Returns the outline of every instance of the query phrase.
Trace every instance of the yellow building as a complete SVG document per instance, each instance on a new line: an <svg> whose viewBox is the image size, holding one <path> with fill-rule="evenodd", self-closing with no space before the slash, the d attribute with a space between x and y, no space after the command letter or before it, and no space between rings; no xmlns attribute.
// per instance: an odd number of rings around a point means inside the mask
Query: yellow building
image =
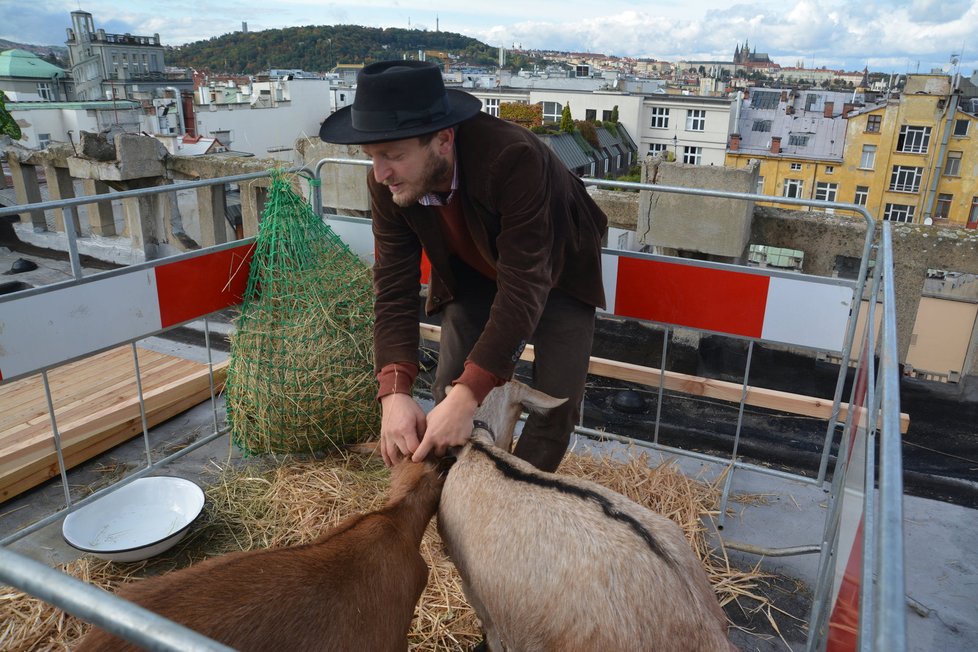
<svg viewBox="0 0 978 652"><path fill-rule="evenodd" d="M902 222L959 224L978 229L978 129L978 118L959 110L959 96L953 93L950 78L944 75L914 75L909 78L902 94L880 107L862 109L848 119L844 173L854 189L854 194L842 199L863 203L873 215L885 219Z"/></svg>
<svg viewBox="0 0 978 652"><path fill-rule="evenodd" d="M797 101L782 103L790 133L780 132L780 140L799 140L798 131L810 131L809 138L818 141L820 131L824 147L811 151L781 146L776 140L763 152L757 147L740 147L743 134L733 134L725 163L732 167L744 167L754 160L760 162L763 183L758 192L779 196L792 196L863 204L875 218L903 222L956 224L978 229L978 124L978 118L960 110L958 94L953 93L951 79L945 75L911 75L900 97L854 110L848 105L825 99L822 121L810 120L808 125L797 125ZM737 122L740 130L757 125L752 111L745 111L749 119ZM840 154L837 149L840 126L843 131ZM795 94L801 97L814 92L802 91Z"/></svg>

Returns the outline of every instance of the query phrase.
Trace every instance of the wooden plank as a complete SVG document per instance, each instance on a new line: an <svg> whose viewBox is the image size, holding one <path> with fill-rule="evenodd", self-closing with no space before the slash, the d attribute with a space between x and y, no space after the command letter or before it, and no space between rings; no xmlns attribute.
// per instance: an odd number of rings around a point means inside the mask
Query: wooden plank
<svg viewBox="0 0 978 652"><path fill-rule="evenodd" d="M141 433L142 425L137 398L133 398L123 406L114 406L93 412L75 422L66 425L62 433L63 454L67 468L71 468ZM210 395L209 371L205 367L144 394L148 425L152 427L208 399ZM59 474L56 454L52 444L49 449L36 451L0 466L0 500L5 500ZM228 362L214 366L215 387L218 391L223 386Z"/></svg>
<svg viewBox="0 0 978 652"><path fill-rule="evenodd" d="M743 392L742 384L677 373L633 364L592 357L589 366L589 372L596 375L657 387L662 376L663 388L684 393L739 403ZM756 387L748 385L745 404L793 414L815 417L827 420L831 417L833 400ZM431 341L439 341L441 328L435 325L421 324L421 337ZM910 421L908 413L900 413L900 431L904 434L908 431ZM530 361L534 359L533 345L527 345L520 359ZM849 404L844 402L840 404L839 421L844 422L848 416Z"/></svg>
<svg viewBox="0 0 978 652"><path fill-rule="evenodd" d="M134 386L131 392L114 397L112 401L100 400L92 404L79 406L63 418L59 419L59 432L64 447L73 444L77 438L90 436L100 428L110 428L113 424L108 419L116 418L123 419L130 414L138 417L139 413L138 399ZM12 459L37 450L47 449L52 441L52 432L46 414L43 422L33 432L31 437L16 438L4 447L0 460L0 477ZM188 365L176 367L163 377L164 383L144 392L144 401L147 414L159 406L159 395L182 382L191 382L201 377L207 379L207 368L193 362L180 360ZM219 370L215 367L215 374L223 377L224 366ZM92 428L86 427L91 422Z"/></svg>
<svg viewBox="0 0 978 652"><path fill-rule="evenodd" d="M0 503L59 475L56 453L52 450L49 454L26 463L13 472L0 477ZM65 454L65 463L67 468L72 468L91 459L115 446L141 434L142 426L140 417L134 417L116 431L96 442L86 442L85 448L73 449ZM197 392L185 396L180 400L147 416L149 426L152 427L195 406L209 398L209 390L205 388Z"/></svg>
<svg viewBox="0 0 978 652"><path fill-rule="evenodd" d="M135 385L134 368L132 364L131 351L127 348L114 350L94 357L90 364L82 364L84 360L48 371L49 385L56 410L73 399L93 396L109 386L127 378ZM14 424L22 423L32 416L47 413L47 403L42 380L39 374L0 386L0 433L12 428ZM141 370L147 375L162 366L172 364L174 357L142 349L139 352Z"/></svg>
<svg viewBox="0 0 978 652"><path fill-rule="evenodd" d="M91 413L94 407L106 407L124 403L137 395L135 377L130 377L119 381L90 396L79 398L67 404L59 405L55 396L55 414L59 424L59 432L63 423ZM51 437L50 415L45 400L42 411L15 426L7 428L0 433L0 457L10 447L27 446L36 436ZM165 383L171 382L199 368L200 364L176 358L172 358L150 374L144 373L143 384L144 394Z"/></svg>

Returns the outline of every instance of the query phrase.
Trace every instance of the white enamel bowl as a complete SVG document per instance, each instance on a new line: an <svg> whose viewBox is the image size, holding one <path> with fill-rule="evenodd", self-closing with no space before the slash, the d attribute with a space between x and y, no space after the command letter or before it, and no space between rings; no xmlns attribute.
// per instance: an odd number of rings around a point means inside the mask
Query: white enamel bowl
<svg viewBox="0 0 978 652"><path fill-rule="evenodd" d="M170 548L183 538L192 523L202 510L204 503L204 494L198 485L186 479L174 477L145 477L137 479L125 486L67 515L63 522L62 533L67 543L77 549L110 561L135 561L149 558Z"/></svg>

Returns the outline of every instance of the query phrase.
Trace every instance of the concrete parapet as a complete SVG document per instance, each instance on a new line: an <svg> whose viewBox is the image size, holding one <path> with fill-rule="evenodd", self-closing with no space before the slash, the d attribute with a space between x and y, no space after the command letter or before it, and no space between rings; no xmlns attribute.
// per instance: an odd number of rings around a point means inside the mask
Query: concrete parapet
<svg viewBox="0 0 978 652"><path fill-rule="evenodd" d="M38 203L42 200L36 167L30 163L22 163L18 157L8 154L8 164L18 204ZM36 231L46 231L47 227L43 211L36 210L19 214L22 222L31 224Z"/></svg>
<svg viewBox="0 0 978 652"><path fill-rule="evenodd" d="M68 166L72 176L78 178L89 178L104 181L128 181L156 177L162 177L167 175L165 160L168 155L164 146L155 138L133 134L122 133L115 136L115 150L116 158L112 160L103 160L73 156L68 159Z"/></svg>
<svg viewBox="0 0 978 652"><path fill-rule="evenodd" d="M338 214L361 215L368 213L370 201L365 179L369 169L359 165L328 163L321 170L323 206L329 209L334 209ZM367 159L357 145L342 145L327 143L315 139L297 141L296 145L303 164L314 168L317 162L324 158L357 159Z"/></svg>
<svg viewBox="0 0 978 652"><path fill-rule="evenodd" d="M744 260L748 248L753 202L727 199L641 191L637 229L639 240L643 245L651 245L668 250L690 251L730 262ZM663 162L658 159L648 159L642 163L642 182L662 185L750 193L756 188L757 167L736 170L719 166L697 166Z"/></svg>

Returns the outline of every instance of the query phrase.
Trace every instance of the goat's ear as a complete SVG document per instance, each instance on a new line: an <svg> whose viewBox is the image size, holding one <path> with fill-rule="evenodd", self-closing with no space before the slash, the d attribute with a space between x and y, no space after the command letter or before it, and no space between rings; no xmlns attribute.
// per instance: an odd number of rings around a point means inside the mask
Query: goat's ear
<svg viewBox="0 0 978 652"><path fill-rule="evenodd" d="M565 398L556 398L530 387L523 385L520 389L519 402L528 410L532 412L546 412L563 404L569 399Z"/></svg>

